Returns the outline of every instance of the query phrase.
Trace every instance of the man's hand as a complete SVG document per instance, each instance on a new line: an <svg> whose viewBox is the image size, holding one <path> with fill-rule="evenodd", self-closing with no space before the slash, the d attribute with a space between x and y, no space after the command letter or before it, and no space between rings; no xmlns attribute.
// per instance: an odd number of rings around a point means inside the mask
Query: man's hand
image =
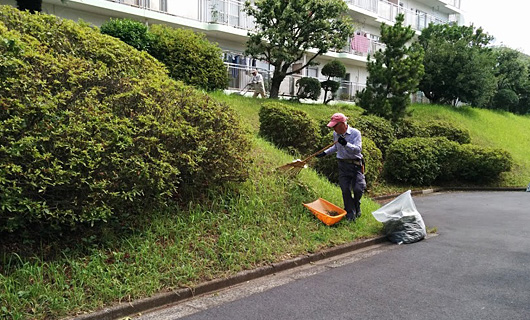
<svg viewBox="0 0 530 320"><path fill-rule="evenodd" d="M341 136L341 137L338 138L338 141L341 145L346 146L347 142L345 138Z"/></svg>
<svg viewBox="0 0 530 320"><path fill-rule="evenodd" d="M324 152L322 152L316 155L317 158L321 158L325 156L327 154Z"/></svg>

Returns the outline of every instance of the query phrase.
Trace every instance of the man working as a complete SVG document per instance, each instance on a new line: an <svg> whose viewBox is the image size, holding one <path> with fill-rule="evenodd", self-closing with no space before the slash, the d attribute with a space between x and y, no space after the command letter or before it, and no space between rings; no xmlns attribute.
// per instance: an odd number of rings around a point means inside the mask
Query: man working
<svg viewBox="0 0 530 320"><path fill-rule="evenodd" d="M333 139L338 142L328 149L315 157L320 158L328 154L337 153L339 176L339 183L342 193L345 211L347 212L346 219L352 221L361 216L360 200L366 187L365 177L362 171L362 141L360 131L349 126L346 122L348 118L343 113L334 113L331 120L326 126L334 128Z"/></svg>
<svg viewBox="0 0 530 320"><path fill-rule="evenodd" d="M256 69L252 69L252 77L251 82L254 92L253 98L254 97L255 98L259 96L261 93L262 98L265 98L265 92L263 76L262 75L258 73Z"/></svg>

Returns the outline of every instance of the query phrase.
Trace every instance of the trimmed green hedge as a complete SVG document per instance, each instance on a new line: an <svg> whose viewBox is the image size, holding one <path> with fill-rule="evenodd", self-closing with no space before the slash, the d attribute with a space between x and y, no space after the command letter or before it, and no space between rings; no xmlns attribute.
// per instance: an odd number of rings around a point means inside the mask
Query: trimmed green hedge
<svg viewBox="0 0 530 320"><path fill-rule="evenodd" d="M457 127L446 121L434 120L423 122L408 118L410 119L403 119L397 123L394 124L395 135L398 139L416 137L443 137L461 144L467 144L471 142L470 134L468 130Z"/></svg>
<svg viewBox="0 0 530 320"><path fill-rule="evenodd" d="M34 222L58 226L105 220L113 216L141 214L178 199L185 199L187 193L210 186L245 179L250 142L234 111L189 87L170 79L162 65L146 53L138 51L112 37L102 35L92 27L42 14L31 15L7 6L0 6L0 196L0 231L14 231Z"/></svg>
<svg viewBox="0 0 530 320"><path fill-rule="evenodd" d="M510 154L500 149L485 148L468 144L459 144L444 137L430 138L420 138L408 138L396 140L388 150L387 158L384 164L384 172L385 176L396 182L418 185L428 185L436 181L459 181L475 183L492 182L499 179L501 173L510 170L513 164Z"/></svg>
<svg viewBox="0 0 530 320"><path fill-rule="evenodd" d="M365 115L355 118L349 118L351 125L361 131L363 137L367 137L373 140L377 147L377 148L381 150L383 157L384 157L388 148L395 139L394 133L394 129L390 121L384 118L373 115Z"/></svg>
<svg viewBox="0 0 530 320"><path fill-rule="evenodd" d="M163 63L168 68L171 77L177 80L181 80L188 84L207 90L225 89L228 85L229 78L227 69L222 60L222 51L217 45L208 41L203 34L194 32L188 29L177 29L161 25L152 25L149 30L153 35L154 39L149 53Z"/></svg>
<svg viewBox="0 0 530 320"><path fill-rule="evenodd" d="M102 25L100 29L101 33L109 35L117 38L130 45L138 50L149 51L154 40L154 36L150 33L146 24L130 19L111 19Z"/></svg>
<svg viewBox="0 0 530 320"><path fill-rule="evenodd" d="M308 116L306 112L282 104L277 102L268 102L263 104L259 112L260 127L259 134L266 139L274 144L278 147L299 153L303 155L311 154L318 150L321 137L317 123Z"/></svg>

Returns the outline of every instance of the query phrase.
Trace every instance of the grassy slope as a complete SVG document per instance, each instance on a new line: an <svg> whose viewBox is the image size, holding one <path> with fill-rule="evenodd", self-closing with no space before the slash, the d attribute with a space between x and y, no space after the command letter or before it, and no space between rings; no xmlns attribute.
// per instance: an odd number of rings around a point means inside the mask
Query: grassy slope
<svg viewBox="0 0 530 320"><path fill-rule="evenodd" d="M382 226L369 213L380 206L366 198L362 204L364 215L355 223L342 222L332 227L328 227L315 218L302 204L321 197L342 206L340 189L310 170L304 170L294 179L274 172L279 165L292 161L292 157L254 135L254 142L250 178L242 184L233 184L190 200L187 208L171 208L153 215L136 217L131 221L117 221L120 226L103 224L95 226L90 233L80 235L67 243L59 239L52 241L35 239L30 245L13 242L14 246L0 246L0 306L0 318L17 319L38 319L55 318L98 309L115 303L148 296L158 292L196 284L206 280L225 276L247 269L378 234ZM257 119L258 101L242 98L230 101L254 130L258 129ZM336 109L331 107L308 106L316 112L328 114ZM221 101L231 97L218 96Z"/></svg>
<svg viewBox="0 0 530 320"><path fill-rule="evenodd" d="M530 116L518 116L510 113L465 107L455 108L448 106L424 105L415 105L411 107L414 118L421 120L439 119L449 121L453 123L469 130L473 144L490 147L501 148L510 152L514 159L515 165L511 172L503 174L504 181L502 181L498 184L506 186L526 186L530 181Z"/></svg>

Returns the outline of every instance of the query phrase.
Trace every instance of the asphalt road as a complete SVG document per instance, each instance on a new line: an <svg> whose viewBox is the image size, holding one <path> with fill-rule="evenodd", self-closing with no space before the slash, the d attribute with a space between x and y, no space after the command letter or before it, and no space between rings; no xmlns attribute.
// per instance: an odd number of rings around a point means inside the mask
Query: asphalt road
<svg viewBox="0 0 530 320"><path fill-rule="evenodd" d="M452 319L530 319L530 193L520 192L468 192L464 193L443 193L413 198L428 227L436 227L438 235L414 244L404 245L386 244L299 269L282 275L276 275L141 316L141 320L168 319L276 319Z"/></svg>

